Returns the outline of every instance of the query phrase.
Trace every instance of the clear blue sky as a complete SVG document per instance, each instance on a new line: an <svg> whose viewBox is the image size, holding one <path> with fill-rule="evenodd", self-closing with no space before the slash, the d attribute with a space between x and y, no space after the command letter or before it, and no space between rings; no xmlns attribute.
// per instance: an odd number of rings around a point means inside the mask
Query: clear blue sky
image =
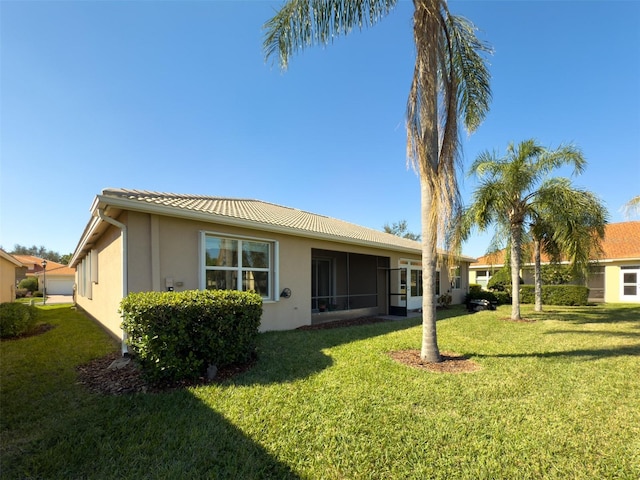
<svg viewBox="0 0 640 480"><path fill-rule="evenodd" d="M414 58L411 27L412 2L401 0L392 14L370 29L337 39L333 45L308 49L293 58L287 73L265 61L261 49L264 23L281 3L262 1L0 1L0 130L0 245L10 251L15 244L44 246L62 254L72 252L89 218L89 208L96 194L109 187L259 199L334 217L376 229L404 218L413 232L420 231L419 182L414 172L406 167L404 113ZM488 118L473 137L463 137L465 167L483 150L503 152L507 144L534 137L550 148L569 141L581 147L590 165L574 183L597 193L609 208L612 222L623 221L622 205L640 192L640 1L454 1L449 9L472 20L495 51L491 62L493 101ZM467 255L482 256L488 244L487 234L470 240L463 250ZM463 178L463 197L468 201L475 185L472 179Z"/></svg>

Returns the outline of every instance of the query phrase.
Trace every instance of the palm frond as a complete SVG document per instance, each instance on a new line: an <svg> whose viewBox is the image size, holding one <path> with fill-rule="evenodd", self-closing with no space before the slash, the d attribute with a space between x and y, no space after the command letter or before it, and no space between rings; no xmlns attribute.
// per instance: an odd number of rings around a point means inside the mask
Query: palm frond
<svg viewBox="0 0 640 480"><path fill-rule="evenodd" d="M266 31L263 42L263 49L267 60L277 55L279 64L283 70L288 67L289 58L295 53L309 46L331 43L335 37L347 34L355 28L361 29L375 24L389 13L395 6L398 0L289 0L282 7L263 27Z"/></svg>

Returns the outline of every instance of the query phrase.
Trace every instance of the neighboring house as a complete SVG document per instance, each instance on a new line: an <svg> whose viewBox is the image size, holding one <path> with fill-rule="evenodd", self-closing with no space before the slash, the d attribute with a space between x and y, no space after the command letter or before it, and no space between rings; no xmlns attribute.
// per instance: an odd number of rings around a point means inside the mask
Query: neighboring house
<svg viewBox="0 0 640 480"><path fill-rule="evenodd" d="M25 266L17 259L0 248L0 303L9 302L13 302L16 298L16 286L17 270L21 269Z"/></svg>
<svg viewBox="0 0 640 480"><path fill-rule="evenodd" d="M598 259L594 259L587 282L590 292L589 301L610 303L625 302L634 302L640 303L640 221L626 222L609 224L606 226L605 237L602 243L603 253ZM501 268L504 264L504 250L494 254L482 257L470 265L469 276L469 284L480 284L485 288L493 272ZM533 258L524 261L521 276L525 284L533 284ZM542 263L549 263L549 259L543 256Z"/></svg>
<svg viewBox="0 0 640 480"><path fill-rule="evenodd" d="M57 262L47 261L46 274L46 286L45 283L45 271L40 271L35 274L38 278L40 290L44 291L45 286L47 295L73 295L74 291L75 277L75 269L69 267L58 263Z"/></svg>
<svg viewBox="0 0 640 480"><path fill-rule="evenodd" d="M72 295L75 281L75 269L69 267L64 265L47 259L46 274L46 289L47 295ZM27 268L23 276L19 280L28 276L36 276L38 279L39 290L44 291L45 274L42 263L45 259L31 255L14 255L14 257L21 261Z"/></svg>
<svg viewBox="0 0 640 480"><path fill-rule="evenodd" d="M107 189L96 197L91 208L92 216L81 237L69 265L77 269L76 304L96 319L115 335L121 335L119 303L129 292L204 289L254 290L264 299L260 330L284 330L337 319L380 314L402 314L421 307L421 244L417 242L331 218L261 201L114 189ZM472 258L458 257L459 268L453 269L450 277L447 267L440 269L437 294L451 291L453 303L462 303L467 289L468 265Z"/></svg>

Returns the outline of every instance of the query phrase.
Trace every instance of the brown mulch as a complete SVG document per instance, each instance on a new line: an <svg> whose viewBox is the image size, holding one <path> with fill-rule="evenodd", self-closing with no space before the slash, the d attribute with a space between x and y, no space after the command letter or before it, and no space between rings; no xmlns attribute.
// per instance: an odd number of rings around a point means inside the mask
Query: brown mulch
<svg viewBox="0 0 640 480"><path fill-rule="evenodd" d="M522 318L515 320L514 320L509 317L504 317L500 319L507 322L522 323L532 323L537 321L536 319L532 319Z"/></svg>
<svg viewBox="0 0 640 480"><path fill-rule="evenodd" d="M78 383L83 385L91 392L106 395L117 395L133 393L154 393L171 391L193 386L215 383L219 383L249 369L255 364L255 360L246 364L238 365L232 365L218 369L215 379L200 378L195 380L174 382L167 382L159 384L150 384L143 376L141 371L134 358L130 359L129 363L118 369L109 368L115 360L122 358L121 352L113 352L109 354L76 367L78 378Z"/></svg>
<svg viewBox="0 0 640 480"><path fill-rule="evenodd" d="M427 363L422 361L420 357L420 351L411 349L399 351L389 352L389 355L395 360L405 365L435 373L468 373L480 370L480 366L473 361L459 354L451 352L441 352L442 361L438 363Z"/></svg>
<svg viewBox="0 0 640 480"><path fill-rule="evenodd" d="M85 364L77 366L78 383L84 385L90 392L106 395L117 395L133 393L164 392L192 386L222 382L252 368L256 360L247 364L235 365L219 369L214 380L203 378L192 381L186 381L153 385L145 380L138 365L133 358L124 367L117 369L108 369L113 362L121 357L120 352L114 352ZM449 352L441 352L442 362L435 364L426 364L421 361L419 350L406 350L388 353L395 360L408 366L440 373L460 373L477 371L481 368L474 362L460 355ZM353 319L329 322L321 324L299 327L298 330L318 330L371 324L390 321L376 317L362 317Z"/></svg>

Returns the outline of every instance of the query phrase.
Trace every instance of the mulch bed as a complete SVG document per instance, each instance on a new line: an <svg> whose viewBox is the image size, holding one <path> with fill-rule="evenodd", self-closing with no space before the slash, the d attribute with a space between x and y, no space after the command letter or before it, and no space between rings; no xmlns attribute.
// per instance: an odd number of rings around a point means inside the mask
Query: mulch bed
<svg viewBox="0 0 640 480"><path fill-rule="evenodd" d="M459 354L451 352L441 352L442 361L438 363L427 363L422 361L420 357L420 350L415 349L390 352L389 355L398 362L411 367L420 369L435 373L468 373L480 370L480 366L473 361Z"/></svg>
<svg viewBox="0 0 640 480"><path fill-rule="evenodd" d="M115 369L109 368L115 360L123 358L120 352L113 352L105 356L93 360L85 364L77 366L78 383L83 385L91 392L106 395L117 395L133 393L154 393L171 391L193 386L218 383L244 372L253 367L255 360L246 364L238 365L232 365L219 369L213 381L203 378L173 382L166 382L158 384L151 384L144 378L138 365L132 357L126 366Z"/></svg>

